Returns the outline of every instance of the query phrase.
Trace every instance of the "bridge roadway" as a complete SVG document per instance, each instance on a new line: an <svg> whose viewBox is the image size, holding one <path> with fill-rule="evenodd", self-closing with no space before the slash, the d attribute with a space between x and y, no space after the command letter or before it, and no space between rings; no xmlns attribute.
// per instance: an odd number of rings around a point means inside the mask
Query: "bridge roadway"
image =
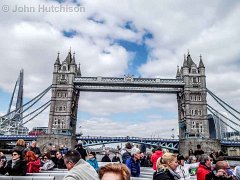
<svg viewBox="0 0 240 180"><path fill-rule="evenodd" d="M129 141L135 143L148 145L155 146L159 145L165 148L174 150L178 150L179 140L177 139L170 139L154 138L150 138L130 137L129 136L123 137L104 137L98 136L100 137L94 136L77 136L75 140L82 141L84 146L91 146L105 144L127 142ZM37 136L29 135L0 135L0 141L16 141L19 139L23 139L26 141L30 141L37 140ZM226 140L221 140L221 145L225 147L240 147L240 141Z"/></svg>

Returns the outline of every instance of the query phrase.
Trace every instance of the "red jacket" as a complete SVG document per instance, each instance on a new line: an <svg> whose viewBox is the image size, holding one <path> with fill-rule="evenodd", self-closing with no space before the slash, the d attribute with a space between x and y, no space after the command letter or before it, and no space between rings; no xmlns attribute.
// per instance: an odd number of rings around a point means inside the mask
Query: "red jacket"
<svg viewBox="0 0 240 180"><path fill-rule="evenodd" d="M206 179L206 175L211 172L211 168L201 164L200 163L197 169L196 176L197 174L197 180L205 180Z"/></svg>
<svg viewBox="0 0 240 180"><path fill-rule="evenodd" d="M40 159L36 159L38 160L28 162L27 165L27 173L39 173L40 169L41 163Z"/></svg>
<svg viewBox="0 0 240 180"><path fill-rule="evenodd" d="M153 162L153 169L156 170L156 163L158 158L163 156L163 152L159 150L155 151L155 152L156 153L152 154L151 159L152 164Z"/></svg>

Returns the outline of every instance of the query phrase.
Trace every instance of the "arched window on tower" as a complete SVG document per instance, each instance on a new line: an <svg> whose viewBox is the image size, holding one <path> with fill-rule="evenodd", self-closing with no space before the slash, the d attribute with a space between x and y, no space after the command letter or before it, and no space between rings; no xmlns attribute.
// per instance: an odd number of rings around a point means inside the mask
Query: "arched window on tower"
<svg viewBox="0 0 240 180"><path fill-rule="evenodd" d="M194 115L198 115L198 110L195 110L195 111Z"/></svg>
<svg viewBox="0 0 240 180"><path fill-rule="evenodd" d="M62 70L65 71L67 70L65 65L64 67L63 65Z"/></svg>
<svg viewBox="0 0 240 180"><path fill-rule="evenodd" d="M61 80L65 80L66 78L65 74L62 74L61 76Z"/></svg>

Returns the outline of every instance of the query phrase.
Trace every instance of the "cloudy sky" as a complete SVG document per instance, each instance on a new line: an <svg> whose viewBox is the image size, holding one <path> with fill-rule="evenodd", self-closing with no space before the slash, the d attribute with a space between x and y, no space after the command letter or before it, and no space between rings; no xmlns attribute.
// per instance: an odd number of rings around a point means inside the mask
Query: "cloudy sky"
<svg viewBox="0 0 240 180"><path fill-rule="evenodd" d="M34 97L51 84L53 67L58 51L60 52L60 59L64 61L70 48L76 55L76 61L81 64L82 76L103 76L122 77L127 74L144 77L175 78L177 66L181 66L183 62L183 56L189 51L194 62L198 65L200 53L206 68L207 82L207 87L217 95L239 110L240 94L240 27L239 23L240 11L240 2L235 0L214 0L210 1L204 0L199 1L185 0L147 0L60 0L56 1L52 0L0 0L0 44L1 62L0 71L1 75L0 82L0 114L6 114L16 79L22 67L24 71L24 103ZM178 136L177 109L176 95L158 94L103 93L82 92L79 101L78 126L78 131L82 131L84 135L157 137L170 138L172 134ZM35 126L48 126L48 109L35 120L26 124L30 129ZM215 104L212 99L208 96L208 104ZM50 93L41 102L45 102L50 99Z"/></svg>

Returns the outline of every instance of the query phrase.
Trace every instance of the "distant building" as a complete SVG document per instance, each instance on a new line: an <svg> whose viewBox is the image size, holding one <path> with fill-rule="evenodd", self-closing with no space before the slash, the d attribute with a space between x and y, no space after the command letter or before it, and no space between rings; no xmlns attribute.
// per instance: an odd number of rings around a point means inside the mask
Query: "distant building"
<svg viewBox="0 0 240 180"><path fill-rule="evenodd" d="M223 136L227 134L227 125L221 121L219 114L215 113L217 114L208 114L209 127L210 137L211 138L222 139L225 137Z"/></svg>

